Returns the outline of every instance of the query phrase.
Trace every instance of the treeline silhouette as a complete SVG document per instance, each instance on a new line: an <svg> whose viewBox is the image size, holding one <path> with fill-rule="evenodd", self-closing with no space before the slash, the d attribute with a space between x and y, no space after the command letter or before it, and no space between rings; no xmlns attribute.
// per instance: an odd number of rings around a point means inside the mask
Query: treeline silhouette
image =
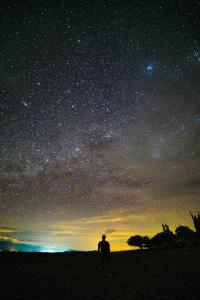
<svg viewBox="0 0 200 300"><path fill-rule="evenodd" d="M140 248L140 249L147 248L151 249L156 248L180 247L199 247L200 245L200 212L198 211L197 215L195 215L190 212L190 214L192 218L195 230L196 231L194 231L187 226L183 226L181 225L176 228L175 233L172 232L167 224L162 224L163 231L150 238L147 236L142 236L138 235L132 236L129 238L127 242L129 246L136 246Z"/></svg>

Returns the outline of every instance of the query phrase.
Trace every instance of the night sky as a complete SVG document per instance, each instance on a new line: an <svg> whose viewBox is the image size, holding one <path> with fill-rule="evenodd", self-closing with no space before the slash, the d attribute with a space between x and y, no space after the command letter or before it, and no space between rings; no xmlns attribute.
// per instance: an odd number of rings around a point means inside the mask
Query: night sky
<svg viewBox="0 0 200 300"><path fill-rule="evenodd" d="M200 209L200 25L199 18L200 1L108 1L41 1L23 2L1 1L0 10L1 33L0 62L0 246L6 243L15 249L19 244L36 246L42 249L65 249L92 250L96 248L102 233L106 233L113 251L129 249L125 241L132 235L139 234L152 236L162 230L161 223L167 223L173 231L179 225L186 225L193 228L189 210L195 213Z"/></svg>

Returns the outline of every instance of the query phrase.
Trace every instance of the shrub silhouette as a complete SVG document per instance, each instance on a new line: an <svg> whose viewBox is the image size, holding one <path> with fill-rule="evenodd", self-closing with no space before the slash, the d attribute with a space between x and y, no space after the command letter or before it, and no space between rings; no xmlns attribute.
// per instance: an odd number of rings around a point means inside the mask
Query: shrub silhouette
<svg viewBox="0 0 200 300"><path fill-rule="evenodd" d="M143 236L143 237L139 235L134 235L136 236L131 236L128 240L127 242L129 246L136 246L140 248L141 249L143 249L143 247L148 247L149 240L150 240L148 236Z"/></svg>
<svg viewBox="0 0 200 300"><path fill-rule="evenodd" d="M161 233L158 233L154 236L151 238L150 243L150 247L160 247L164 245L165 241L165 236L164 232L159 232Z"/></svg>
<svg viewBox="0 0 200 300"><path fill-rule="evenodd" d="M177 237L184 239L184 238L189 239L193 237L194 233L194 231L187 226L181 226L180 224L180 226L176 228L175 232L176 232Z"/></svg>
<svg viewBox="0 0 200 300"><path fill-rule="evenodd" d="M174 245L175 237L175 236L171 230L170 232L169 226L166 224L162 224L163 230L163 232L158 233L153 237L151 238L149 246L152 247L157 247L155 248L164 247L170 247Z"/></svg>
<svg viewBox="0 0 200 300"><path fill-rule="evenodd" d="M187 226L181 226L180 224L180 226L176 228L175 233L176 233L176 237L177 245L182 246L192 246L194 243L195 235L194 231Z"/></svg>

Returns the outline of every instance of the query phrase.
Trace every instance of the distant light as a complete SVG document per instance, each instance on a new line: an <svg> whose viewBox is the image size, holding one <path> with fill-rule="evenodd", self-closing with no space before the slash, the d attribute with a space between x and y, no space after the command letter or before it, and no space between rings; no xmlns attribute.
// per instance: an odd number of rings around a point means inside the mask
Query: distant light
<svg viewBox="0 0 200 300"><path fill-rule="evenodd" d="M49 247L46 247L42 248L41 252L46 253L57 253L61 252L70 251L66 248L55 248Z"/></svg>
<svg viewBox="0 0 200 300"><path fill-rule="evenodd" d="M17 252L15 248L10 248L12 249L8 249L9 252Z"/></svg>

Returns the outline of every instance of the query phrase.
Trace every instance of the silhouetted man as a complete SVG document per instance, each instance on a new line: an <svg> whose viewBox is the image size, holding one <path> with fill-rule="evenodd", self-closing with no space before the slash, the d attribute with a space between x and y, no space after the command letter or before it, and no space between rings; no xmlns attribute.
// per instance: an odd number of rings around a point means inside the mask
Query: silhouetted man
<svg viewBox="0 0 200 300"><path fill-rule="evenodd" d="M110 275L111 268L110 263L110 245L108 241L106 241L106 236L104 235L102 235L102 239L98 244L98 252L100 260L100 270L103 275L107 274Z"/></svg>

